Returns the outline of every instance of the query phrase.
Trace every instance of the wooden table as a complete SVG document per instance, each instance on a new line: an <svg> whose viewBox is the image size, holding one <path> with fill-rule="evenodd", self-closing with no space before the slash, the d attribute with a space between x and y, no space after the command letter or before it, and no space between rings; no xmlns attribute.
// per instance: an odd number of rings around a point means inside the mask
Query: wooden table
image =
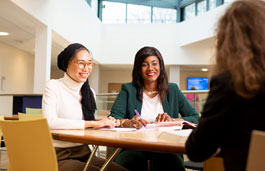
<svg viewBox="0 0 265 171"><path fill-rule="evenodd" d="M105 169L107 166L109 164L122 148L141 150L148 151L164 152L173 153L180 153L185 154L185 143L188 137L182 136L175 136L175 138L169 141L164 140L159 137L162 132L160 131L149 130L143 131L119 132L108 131L104 130L87 129L83 130L51 130L54 139L59 140L79 143L88 144L92 144L96 145L91 154L86 166L84 170L86 170L99 145L114 147L116 147L116 149L113 153L108 159L106 163L102 166L101 171ZM204 171L211 171L213 170L224 171L222 162L222 158L214 158L209 159L204 162Z"/></svg>
<svg viewBox="0 0 265 171"><path fill-rule="evenodd" d="M146 131L138 131L122 132L118 132L102 130L87 129L85 130L51 130L54 139L58 140L74 142L87 144L91 144L107 146L115 147L120 148L124 148L141 150L150 151L164 152L175 153L185 153L185 144L187 137L181 136L176 136L176 139L172 141L166 141L159 138L161 131L150 130Z"/></svg>
<svg viewBox="0 0 265 171"><path fill-rule="evenodd" d="M83 171L85 171L91 162L93 156L94 156L99 144L100 145L114 147L116 147L112 154L105 163L100 170L101 171L105 170L108 165L114 158L119 152L123 148L140 150L151 151L163 152L176 153L185 153L185 143L188 137L180 136L176 136L176 140L168 141L158 138L161 133L160 131L151 130L141 131L117 132L112 131L89 129L84 130L51 130L53 138L56 140L59 140L79 143L90 144L96 145L91 154Z"/></svg>

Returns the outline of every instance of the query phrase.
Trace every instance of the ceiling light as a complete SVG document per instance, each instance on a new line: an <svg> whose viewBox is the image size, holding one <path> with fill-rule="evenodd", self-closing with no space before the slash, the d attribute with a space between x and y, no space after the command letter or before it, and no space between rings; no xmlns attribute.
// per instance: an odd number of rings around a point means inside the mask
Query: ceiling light
<svg viewBox="0 0 265 171"><path fill-rule="evenodd" d="M209 71L208 70L208 68L202 68L201 70L205 72Z"/></svg>
<svg viewBox="0 0 265 171"><path fill-rule="evenodd" d="M10 34L6 32L0 32L0 36L6 36Z"/></svg>

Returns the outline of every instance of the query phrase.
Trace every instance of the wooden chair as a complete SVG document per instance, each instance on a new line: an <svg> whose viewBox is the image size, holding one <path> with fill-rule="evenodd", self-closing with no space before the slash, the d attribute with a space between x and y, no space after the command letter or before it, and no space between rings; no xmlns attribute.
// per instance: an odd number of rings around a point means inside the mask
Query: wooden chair
<svg viewBox="0 0 265 171"><path fill-rule="evenodd" d="M223 163L223 159L220 157L212 157L207 160L203 162L203 171L225 171Z"/></svg>
<svg viewBox="0 0 265 171"><path fill-rule="evenodd" d="M51 133L46 118L41 119L24 121L0 121L0 125L2 129L8 154L9 162L9 171L37 171L35 170L42 171L58 171L58 165L55 150L53 145Z"/></svg>
<svg viewBox="0 0 265 171"><path fill-rule="evenodd" d="M248 156L246 170L249 171L264 171L265 169L265 133L264 131L260 131L254 130L253 132L252 130L252 135L250 143L249 151Z"/></svg>
<svg viewBox="0 0 265 171"><path fill-rule="evenodd" d="M26 114L42 114L42 109L40 108L30 108L26 107L25 110L26 110Z"/></svg>
<svg viewBox="0 0 265 171"><path fill-rule="evenodd" d="M23 121L27 120L31 120L40 119L42 118L42 114L32 114L18 113L18 116L19 120Z"/></svg>

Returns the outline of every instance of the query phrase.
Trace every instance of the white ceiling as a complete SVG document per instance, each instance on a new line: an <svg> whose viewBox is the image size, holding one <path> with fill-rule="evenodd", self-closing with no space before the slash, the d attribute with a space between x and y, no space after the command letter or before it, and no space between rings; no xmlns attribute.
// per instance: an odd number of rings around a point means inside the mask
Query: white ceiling
<svg viewBox="0 0 265 171"><path fill-rule="evenodd" d="M34 55L35 43L35 32L38 27L43 26L43 24L27 13L8 0L1 0L0 11L0 32L7 32L10 34L7 36L0 36L0 42L7 44L25 51L33 55ZM52 65L56 65L56 58L57 56L64 47L69 43L58 34L54 32L52 34Z"/></svg>

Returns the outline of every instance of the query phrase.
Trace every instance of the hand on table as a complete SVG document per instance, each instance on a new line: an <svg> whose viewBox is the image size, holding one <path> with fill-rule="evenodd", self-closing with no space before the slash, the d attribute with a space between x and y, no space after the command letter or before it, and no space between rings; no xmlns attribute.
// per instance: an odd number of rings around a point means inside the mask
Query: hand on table
<svg viewBox="0 0 265 171"><path fill-rule="evenodd" d="M156 118L155 123L164 122L166 122L173 121L171 117L166 113L162 113L158 114L158 116Z"/></svg>
<svg viewBox="0 0 265 171"><path fill-rule="evenodd" d="M150 123L150 122L138 117L136 114L131 120L133 120L141 122L142 125L145 126Z"/></svg>
<svg viewBox="0 0 265 171"><path fill-rule="evenodd" d="M118 119L113 118L115 117L109 116L106 118L115 122L115 127L118 126L116 127L120 126L120 120Z"/></svg>
<svg viewBox="0 0 265 171"><path fill-rule="evenodd" d="M121 119L120 122L120 127L131 128L135 128L139 129L143 127L143 124L141 122L137 120Z"/></svg>
<svg viewBox="0 0 265 171"><path fill-rule="evenodd" d="M89 127L98 128L105 127L110 128L114 128L115 126L115 121L110 119L101 119L103 120L91 121L85 121L85 128Z"/></svg>

